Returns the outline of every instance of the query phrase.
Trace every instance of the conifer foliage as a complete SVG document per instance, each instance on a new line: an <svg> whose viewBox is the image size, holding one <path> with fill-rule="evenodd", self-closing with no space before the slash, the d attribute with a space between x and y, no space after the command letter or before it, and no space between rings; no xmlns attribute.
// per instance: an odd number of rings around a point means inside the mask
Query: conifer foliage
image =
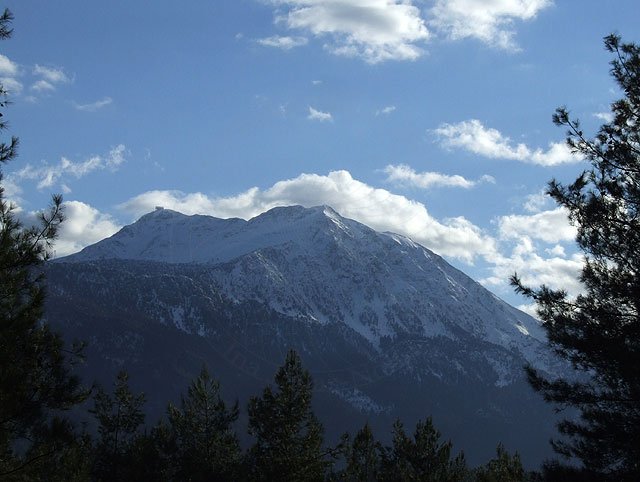
<svg viewBox="0 0 640 482"><path fill-rule="evenodd" d="M605 37L605 47L613 55L611 73L625 97L612 104L612 120L602 126L593 140L585 136L578 121L572 119L564 107L556 111L553 122L568 129L567 144L591 164L571 185L564 185L554 180L549 183L548 192L558 204L568 211L570 220L577 229L577 242L585 257L581 277L583 292L574 301L564 292L543 287L536 289L525 287L515 276L513 281L519 291L535 300L550 342L557 352L583 374L574 380L560 379L550 381L529 367L528 372L530 383L551 403L577 408L580 419L568 418L558 426L564 438L553 445L561 455L578 458L584 471L576 476L580 481L589 474L597 479L640 480L640 47L631 43L623 43L617 35ZM564 478L573 469L556 467Z"/></svg>
<svg viewBox="0 0 640 482"><path fill-rule="evenodd" d="M59 415L86 398L87 394L80 386L77 378L71 375L71 363L78 358L80 346L66 351L62 339L42 322L44 295L43 279L37 268L48 257L51 244L63 219L62 198L55 195L48 210L40 214L39 225L26 228L15 215L15 207L5 198L4 189L0 185L0 479L23 478L37 470L37 466L52 458L62 457L63 449L73 441L71 425ZM0 166L17 156L18 139L12 136L10 140L0 142ZM6 9L0 17L0 40L11 36L12 14ZM0 84L0 110L8 106L7 92ZM7 124L0 112L0 133L8 128Z"/></svg>
<svg viewBox="0 0 640 482"><path fill-rule="evenodd" d="M249 433L257 438L249 453L249 462L254 480L279 480L302 481L323 480L326 464L323 451L323 429L312 410L312 382L310 374L302 366L301 360L295 351L289 351L284 364L275 375L276 391L270 387L265 388L261 397L252 397L248 404L249 424Z"/></svg>
<svg viewBox="0 0 640 482"><path fill-rule="evenodd" d="M176 472L175 477L179 480L205 481L210 480L233 480L238 472L241 460L241 450L233 426L238 417L239 409L237 402L228 409L220 394L220 386L217 380L212 379L207 369L203 368L200 374L188 389L187 396L183 398L180 408L170 404L168 410L169 434L174 449L169 458Z"/></svg>
<svg viewBox="0 0 640 482"><path fill-rule="evenodd" d="M97 454L94 471L97 480L128 480L128 468L135 464L132 458L134 444L138 441L139 431L145 417L142 407L145 401L144 394L135 394L131 392L128 382L128 374L122 370L118 375L115 384L113 396L101 389L98 390L94 398L94 407L91 411L99 423L98 430L99 437L97 445Z"/></svg>

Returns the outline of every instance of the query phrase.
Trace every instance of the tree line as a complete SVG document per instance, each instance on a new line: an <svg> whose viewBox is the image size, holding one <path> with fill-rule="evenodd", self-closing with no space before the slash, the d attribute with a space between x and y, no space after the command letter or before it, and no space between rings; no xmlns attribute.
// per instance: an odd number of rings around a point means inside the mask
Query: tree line
<svg viewBox="0 0 640 482"><path fill-rule="evenodd" d="M451 442L443 442L431 419L418 422L413 433L407 433L399 419L392 427L392 444L384 447L376 438L367 424L353 436L345 433L335 447L325 444L322 425L312 411L312 378L293 349L275 375L274 386L267 386L260 396L253 396L248 403L248 432L254 441L246 450L242 449L234 427L239 415L239 403L227 404L221 397L219 384L204 367L177 404L169 403L164 418L151 428L144 426L144 394L132 394L125 371L119 372L110 393L101 388L96 390L90 411L98 426L94 434L85 431L69 433L51 445L49 455L41 460L32 457L28 451L22 456L15 452L13 460L4 460L3 475L9 480L91 481L346 481L520 482L537 479L535 474L525 474L518 454L511 455L499 444L495 458L479 468L469 469L462 452L454 456ZM43 440L36 444L41 452L51 441ZM7 471L12 463L21 470ZM31 463L23 463L31 456Z"/></svg>
<svg viewBox="0 0 640 482"><path fill-rule="evenodd" d="M594 138L588 138L566 108L557 109L553 122L567 129L567 144L590 165L570 186L551 180L547 193L568 212L570 222L577 227L577 243L585 258L581 276L584 291L573 299L563 290L525 287L516 275L512 280L517 290L535 301L551 347L580 373L580 377L548 379L529 366L527 372L531 386L559 409L575 408L579 416L568 417L557 426L560 436L552 445L562 459L545 463L540 474L525 474L517 454L511 455L499 444L494 459L474 470L467 468L463 454L453 455L451 442L443 442L431 419L418 422L412 434L406 432L400 420L393 425L391 446L381 445L366 425L353 436L347 434L333 447L324 443L322 426L311 410L312 381L295 352L290 352L275 377L275 386L250 399L247 409L252 446L243 451L233 427L239 416L239 404L228 405L221 399L219 385L204 368L177 405L169 404L165 419L151 429L144 426L143 395L130 392L126 373L119 374L110 393L100 389L94 392L92 413L98 427L96 434L75 427L64 413L92 396L73 373L73 364L81 359L82 345L69 346L42 321L45 289L39 265L46 261L64 215L61 196L55 196L34 227L24 226L0 185L0 480L264 480L513 481L541 479L551 481L640 481L640 47L612 35L605 38L605 48L612 54L611 73L624 97L611 105L612 120L603 125ZM16 157L19 141L15 136L0 143L0 166ZM0 17L0 40L11 37L12 14L7 9ZM8 106L7 92L0 83L0 110ZM0 112L0 133L9 127Z"/></svg>

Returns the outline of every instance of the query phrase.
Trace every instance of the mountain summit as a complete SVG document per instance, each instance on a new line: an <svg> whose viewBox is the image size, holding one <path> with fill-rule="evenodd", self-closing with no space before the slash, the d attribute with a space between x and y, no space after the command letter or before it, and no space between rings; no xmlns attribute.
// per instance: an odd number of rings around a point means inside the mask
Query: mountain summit
<svg viewBox="0 0 640 482"><path fill-rule="evenodd" d="M238 372L269 380L269 367L278 365L282 353L290 346L297 349L310 367L319 390L333 402L339 402L367 419L415 418L432 414L447 430L470 443L489 429L505 443L520 429L549 438L551 419L522 413L530 409L538 411L521 369L527 363L552 375L562 368L549 350L538 321L511 307L428 249L403 236L378 232L356 221L346 219L327 206L308 208L292 206L275 208L248 221L197 215L189 216L160 207L109 238L50 264L48 276L51 284L50 318L55 319L63 312L59 304L75 298L84 310L57 322L64 327L83 325L98 347L104 371L105 360L123 360L148 366L150 362L140 358L140 345L148 348L160 329L185 337L184 354L173 353L174 347L152 356L184 373L186 369L175 361L203 349L199 357L210 360L210 350L222 356L217 366L228 383L240 392ZM99 325L81 319L89 313L105 317ZM479 432L475 435L467 433L474 425Z"/></svg>

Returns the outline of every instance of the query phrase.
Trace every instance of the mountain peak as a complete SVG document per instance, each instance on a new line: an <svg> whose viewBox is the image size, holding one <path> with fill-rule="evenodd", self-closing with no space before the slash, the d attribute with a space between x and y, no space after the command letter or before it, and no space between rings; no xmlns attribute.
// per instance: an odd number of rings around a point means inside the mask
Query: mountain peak
<svg viewBox="0 0 640 482"><path fill-rule="evenodd" d="M307 208L298 205L273 208L247 221L238 218L222 219L206 215L188 215L159 206L112 236L86 248L80 252L64 258L65 261L77 262L98 259L127 259L182 263L222 262L264 248L291 242L308 245L311 250L311 236L319 232L335 234L335 225L347 233L357 227L368 230L364 225L344 218L329 206L324 205Z"/></svg>

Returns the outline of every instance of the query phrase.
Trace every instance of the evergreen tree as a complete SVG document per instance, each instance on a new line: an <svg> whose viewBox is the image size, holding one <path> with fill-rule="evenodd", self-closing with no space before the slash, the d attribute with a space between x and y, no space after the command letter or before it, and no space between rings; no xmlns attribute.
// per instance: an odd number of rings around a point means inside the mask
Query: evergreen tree
<svg viewBox="0 0 640 482"><path fill-rule="evenodd" d="M180 409L171 404L168 409L169 431L175 448L171 457L178 480L206 481L221 480L233 480L238 470L241 459L241 453L237 436L231 426L237 420L239 412L237 402L228 408L220 396L219 382L211 378L206 368L203 368L199 376L190 386L186 397L182 397Z"/></svg>
<svg viewBox="0 0 640 482"><path fill-rule="evenodd" d="M96 451L94 467L94 475L97 480L111 481L130 480L129 474L135 463L132 456L135 447L141 434L139 430L144 421L145 416L141 409L145 401L144 394L134 395L128 385L128 374L124 371L120 371L114 385L113 397L100 388L94 397L94 407L91 411L98 422L98 430L99 438L96 445Z"/></svg>
<svg viewBox="0 0 640 482"><path fill-rule="evenodd" d="M393 438L392 447L387 449L384 461L383 481L392 481L460 482L469 476L464 457L462 453L452 459L451 454L452 446L451 442L440 443L440 433L433 425L430 417L424 422L418 420L413 439L405 433L403 425L399 420L395 422L393 429Z"/></svg>
<svg viewBox="0 0 640 482"><path fill-rule="evenodd" d="M640 120L640 47L622 42L617 35L605 37L606 49L613 54L611 73L625 96L612 104L613 121L603 125L593 140L585 136L578 121L572 119L565 108L558 109L554 117L555 123L568 129L567 144L591 164L571 185L564 185L554 180L549 183L548 192L558 204L566 208L571 222L577 229L577 242L585 258L581 276L584 291L574 301L564 292L543 287L536 289L525 287L515 276L513 281L518 290L535 300L550 343L558 354L571 362L582 375L574 379L547 379L532 368L528 368L529 380L533 387L542 393L547 401L578 409L580 419L570 418L558 424L564 439L554 442L554 448L561 454L579 459L586 474L596 474L602 480L640 480Z"/></svg>
<svg viewBox="0 0 640 482"><path fill-rule="evenodd" d="M502 444L499 444L496 449L496 457L488 462L485 466L479 468L476 472L476 482L524 482L529 480L524 470L518 453L516 452L513 456L508 453Z"/></svg>
<svg viewBox="0 0 640 482"><path fill-rule="evenodd" d="M80 353L80 346L74 346L71 350L65 349L62 339L41 321L45 296L42 276L37 267L47 258L59 224L63 221L62 198L54 195L50 209L40 214L39 225L27 229L15 215L15 207L4 197L4 189L0 185L0 479L24 478L38 470L37 465L60 456L74 438L71 425L61 418L61 412L70 408L86 398L87 392L80 387L78 379L71 375L71 366ZM14 136L9 140L0 142L0 165L10 161L17 156L18 139ZM0 17L0 39L9 38L12 32L10 26L13 16L6 9ZM8 103L6 90L0 84L0 109L4 109ZM6 130L7 124L0 112L0 132Z"/></svg>
<svg viewBox="0 0 640 482"><path fill-rule="evenodd" d="M256 439L248 454L248 463L254 480L318 481L323 480L325 469L327 465L323 451L323 428L313 413L311 408L312 390L312 381L308 372L303 369L300 358L295 351L289 351L284 364L275 375L276 389L269 387L265 388L261 397L252 397L248 404L249 432Z"/></svg>
<svg viewBox="0 0 640 482"><path fill-rule="evenodd" d="M358 431L354 438L352 443L346 446L346 466L341 475L340 480L356 482L374 482L380 479L382 445L376 441L368 424L366 424L363 428Z"/></svg>

